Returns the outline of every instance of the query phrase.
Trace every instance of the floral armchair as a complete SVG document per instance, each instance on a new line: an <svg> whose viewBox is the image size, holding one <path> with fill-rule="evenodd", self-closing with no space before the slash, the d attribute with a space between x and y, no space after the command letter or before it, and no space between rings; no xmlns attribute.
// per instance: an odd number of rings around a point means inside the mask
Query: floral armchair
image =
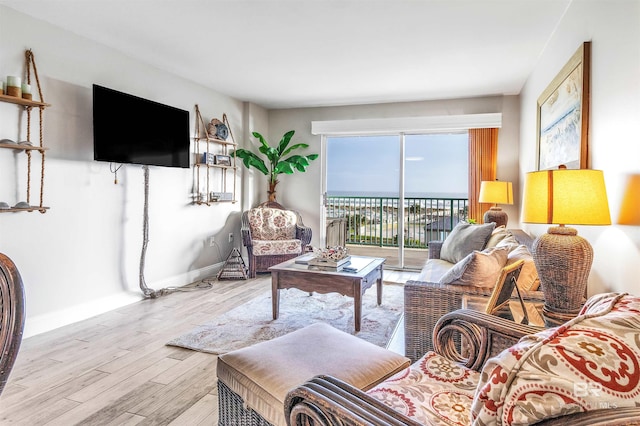
<svg viewBox="0 0 640 426"><path fill-rule="evenodd" d="M410 367L364 393L329 376L319 376L289 392L285 404L285 415L289 425L357 425L364 424L387 425L530 425L603 425L640 424L640 319L640 297L610 293L593 296L582 309L579 316L558 327L542 330L471 310L459 310L443 316L434 329L434 344L436 351L427 353ZM472 354L467 359L460 355L451 337L459 334L464 336Z"/></svg>
<svg viewBox="0 0 640 426"><path fill-rule="evenodd" d="M311 240L312 232L310 228L305 226L299 213L295 211L286 209L276 202L269 202L244 212L242 216L242 231L243 244L247 247L249 266L249 277L254 278L257 272L268 272L269 267L301 255Z"/></svg>

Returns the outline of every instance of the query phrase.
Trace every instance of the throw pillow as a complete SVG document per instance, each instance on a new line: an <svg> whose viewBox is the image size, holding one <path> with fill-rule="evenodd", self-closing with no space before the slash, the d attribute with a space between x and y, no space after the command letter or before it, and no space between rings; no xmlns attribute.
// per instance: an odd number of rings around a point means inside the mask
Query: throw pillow
<svg viewBox="0 0 640 426"><path fill-rule="evenodd" d="M484 249L489 238L496 225L493 222L481 225L471 224L467 222L461 222L457 224L443 243L440 254L440 258L448 261L452 263L457 263L475 250L480 251Z"/></svg>
<svg viewBox="0 0 640 426"><path fill-rule="evenodd" d="M507 231L504 225L495 228L492 232L486 244L485 248L492 248L497 246L499 242L505 239L506 237L511 236L511 232Z"/></svg>
<svg viewBox="0 0 640 426"><path fill-rule="evenodd" d="M468 255L461 261L457 263L440 278L440 284L451 284L484 287L490 288L494 286L499 276L502 269L506 265L508 252L506 248L494 248L483 251L475 251Z"/></svg>
<svg viewBox="0 0 640 426"><path fill-rule="evenodd" d="M520 245L521 245L515 237L512 234L507 236L501 240L496 244L496 247L506 247L510 250L512 250L516 248Z"/></svg>
<svg viewBox="0 0 640 426"><path fill-rule="evenodd" d="M534 291L538 289L540 283L536 267L533 258L531 254L525 245L519 245L508 253L507 266L520 260L524 260L525 262L522 267L517 282L519 289L527 291Z"/></svg>
<svg viewBox="0 0 640 426"><path fill-rule="evenodd" d="M516 344L485 363L472 405L472 424L491 424L514 425L534 424L546 419L577 413L608 408L636 407L640 392L640 349L637 344L640 337L637 318L640 307L640 297L611 293L604 295L596 295L589 300L579 316L561 326L525 336Z"/></svg>

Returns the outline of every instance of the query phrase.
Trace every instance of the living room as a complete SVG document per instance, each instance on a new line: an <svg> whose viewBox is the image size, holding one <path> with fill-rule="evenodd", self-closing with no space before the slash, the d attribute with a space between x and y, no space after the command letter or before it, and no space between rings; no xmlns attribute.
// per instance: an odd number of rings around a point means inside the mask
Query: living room
<svg viewBox="0 0 640 426"><path fill-rule="evenodd" d="M192 111L195 103L210 117L227 115L237 141L247 145L252 131L260 131L272 140L293 128L299 141L309 144L314 153L320 151L320 136L311 134L311 121L370 118L495 113L502 113L498 158L498 177L514 182L515 204L507 207L511 227L524 229L536 237L546 231L546 226L520 223L520 205L525 174L536 169L536 105L538 97L583 41L592 42L589 148L589 168L604 170L613 226L577 228L594 248L594 261L589 280L589 294L611 291L636 293L635 279L640 271L640 227L616 224L628 176L640 174L640 146L634 140L640 114L640 28L640 5L636 0L604 1L566 1L567 7L519 93L440 100L274 109L236 99L180 76L179 68L198 64L177 64L173 73L149 66L143 58L132 58L110 48L14 10L11 6L0 6L0 76L22 73L25 48L34 51L46 101L52 105L45 113L45 137L47 152L45 198L51 209L45 213L2 214L0 221L0 252L9 255L19 267L27 292L26 338L141 300L138 286L140 251L142 241L143 173L139 167L122 167L115 182L108 164L93 161L91 130L91 84L102 84ZM242 170L238 203L201 207L191 204L192 171L152 168L150 179L150 246L147 254L146 281L154 288L185 285L212 274L234 246L240 248L240 213L265 200L266 182L259 174ZM280 182L278 199L285 206L298 210L315 233L311 244L319 244L321 164L313 164L306 173ZM21 201L23 165L12 156L0 156L0 170L10 170L10 184L3 184L0 200ZM15 137L19 113L14 105L1 105L1 137ZM253 66L247 58L232 56L229 67ZM141 131L162 131L162 123L141 123ZM212 234L218 236L219 250L205 243ZM236 236L233 244L226 243L229 232ZM202 51L209 52L208 42Z"/></svg>

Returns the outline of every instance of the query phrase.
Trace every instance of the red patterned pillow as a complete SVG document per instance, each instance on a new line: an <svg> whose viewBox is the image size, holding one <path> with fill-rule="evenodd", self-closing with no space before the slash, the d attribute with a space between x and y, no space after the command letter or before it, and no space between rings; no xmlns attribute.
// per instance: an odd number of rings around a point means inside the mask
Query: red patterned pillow
<svg viewBox="0 0 640 426"><path fill-rule="evenodd" d="M525 337L519 343L491 359L485 364L472 406L472 415L475 422L482 424L496 423L507 424L531 424L545 419L569 414L606 408L633 407L640 396L640 297L611 293L595 296L589 300L578 317L561 326Z"/></svg>

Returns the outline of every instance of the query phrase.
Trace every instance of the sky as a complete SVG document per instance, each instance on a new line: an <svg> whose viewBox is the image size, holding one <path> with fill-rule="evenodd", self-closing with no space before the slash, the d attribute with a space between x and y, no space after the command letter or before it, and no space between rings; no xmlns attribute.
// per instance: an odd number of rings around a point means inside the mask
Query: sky
<svg viewBox="0 0 640 426"><path fill-rule="evenodd" d="M400 136L385 136L330 137L327 143L327 156L328 162L327 187L329 195L345 195L345 192L364 195L373 193L397 196L399 192L400 148ZM468 133L450 134L405 135L405 194L412 196L419 194L449 194L457 196L468 194Z"/></svg>

